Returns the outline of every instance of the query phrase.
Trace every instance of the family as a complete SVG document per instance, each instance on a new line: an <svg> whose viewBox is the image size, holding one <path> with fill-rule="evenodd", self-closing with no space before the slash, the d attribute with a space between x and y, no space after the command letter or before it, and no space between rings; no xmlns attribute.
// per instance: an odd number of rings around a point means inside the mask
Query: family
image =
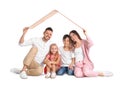
<svg viewBox="0 0 120 85"><path fill-rule="evenodd" d="M113 75L112 72L107 71L105 72L99 72L93 71L94 67L94 65L89 56L89 52L90 48L93 44L91 40L87 34L86 30L83 29L83 32L86 37L86 39L82 39L79 34L76 30L72 30L68 33L70 34L65 34L63 37L63 46L59 47L58 47L56 43L52 43L51 38L53 33L53 29L51 27L47 27L44 31L43 33L43 37L37 38L32 38L26 41L24 39L25 36L29 28L30 27L26 27L23 29L23 33L19 41L19 45L22 46L32 45L32 47L28 53L25 57L23 61L23 65L22 69L20 69L14 68L10 70L13 72L19 74L22 79L27 79L29 75L30 76L38 76L44 73L45 74L45 78L55 78L57 74L58 75L61 75L66 74L75 76L77 78L87 77L106 76L111 76Z"/></svg>

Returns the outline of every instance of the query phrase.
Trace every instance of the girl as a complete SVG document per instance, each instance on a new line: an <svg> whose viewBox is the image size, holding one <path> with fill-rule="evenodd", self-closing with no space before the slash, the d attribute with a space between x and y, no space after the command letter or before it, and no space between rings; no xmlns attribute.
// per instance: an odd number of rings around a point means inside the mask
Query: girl
<svg viewBox="0 0 120 85"><path fill-rule="evenodd" d="M93 44L89 37L88 37L86 32L83 28L83 31L86 37L86 40L83 40L80 36L76 30L72 30L69 34L72 40L74 48L75 61L75 65L74 74L76 77L83 77L87 76L88 77L103 76L110 76L114 75L110 72L94 72L93 69L94 67L92 62L89 57L89 49Z"/></svg>
<svg viewBox="0 0 120 85"><path fill-rule="evenodd" d="M60 59L61 61L60 56L58 52L58 48L56 44L51 44L50 46L49 53L47 54L45 59L44 60L45 65L46 63L46 67L45 67L47 72L45 76L45 78L50 78L48 77L55 78L56 76L56 72L60 66Z"/></svg>
<svg viewBox="0 0 120 85"><path fill-rule="evenodd" d="M73 75L74 73L73 67L74 65L74 59L73 52L71 46L71 41L70 36L66 34L66 35L63 36L63 40L64 46L60 47L59 49L61 56L61 62L62 60L61 68L57 71L57 75L64 75L62 74L67 73L69 75Z"/></svg>

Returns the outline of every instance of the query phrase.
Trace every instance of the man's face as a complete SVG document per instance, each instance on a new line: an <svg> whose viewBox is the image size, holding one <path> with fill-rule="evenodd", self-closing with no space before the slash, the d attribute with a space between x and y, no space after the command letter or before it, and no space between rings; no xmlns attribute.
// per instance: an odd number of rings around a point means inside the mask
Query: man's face
<svg viewBox="0 0 120 85"><path fill-rule="evenodd" d="M49 40L52 36L52 34L53 32L49 30L46 30L44 33L44 38L45 40Z"/></svg>

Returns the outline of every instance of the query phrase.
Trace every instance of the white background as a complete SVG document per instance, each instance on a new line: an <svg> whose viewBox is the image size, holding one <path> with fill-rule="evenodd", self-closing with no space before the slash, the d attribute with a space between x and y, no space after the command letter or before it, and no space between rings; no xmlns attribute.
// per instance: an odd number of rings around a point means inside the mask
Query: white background
<svg viewBox="0 0 120 85"><path fill-rule="evenodd" d="M14 85L21 84L30 84L30 85L34 84L41 85L41 83L46 85L51 84L71 84L88 85L88 84L92 85L103 84L114 85L119 83L120 75L120 62L119 60L120 54L119 50L120 46L120 42L119 38L120 34L119 32L120 26L120 4L119 0L0 0L0 52L0 80L1 78L0 83L8 85L9 84ZM91 49L90 53L90 57L93 62L95 66L94 70L103 71L109 71L113 72L114 76L105 78L107 77L78 78L74 78L76 77L66 75L62 76L58 76L54 79L46 79L45 80L44 75L36 77L30 77L29 76L27 80L20 79L19 76L10 72L10 69L16 67L21 68L24 57L29 50L31 46L24 47L20 47L18 44L19 39L22 34L22 29L27 26L31 25L54 9L58 10L59 11L82 27L85 28L92 39L94 43L94 45ZM78 30L83 38L84 38L84 36L81 31L82 30L67 20L62 16L60 14L56 14L56 15L52 17L43 23L38 26L34 29L29 30L25 38L26 39L28 39L32 37L36 37L42 36L42 34L43 30L47 27L52 27L54 31L53 35L53 39L60 47L62 44L62 37L65 33L69 33L71 31L70 30L74 29Z"/></svg>

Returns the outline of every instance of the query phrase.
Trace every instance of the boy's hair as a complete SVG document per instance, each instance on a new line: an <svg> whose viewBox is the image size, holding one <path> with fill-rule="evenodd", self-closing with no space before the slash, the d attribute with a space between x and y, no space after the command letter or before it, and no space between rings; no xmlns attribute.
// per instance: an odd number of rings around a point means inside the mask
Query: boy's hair
<svg viewBox="0 0 120 85"><path fill-rule="evenodd" d="M63 41L64 40L67 38L71 39L69 38L71 37L67 34L66 33L63 37Z"/></svg>
<svg viewBox="0 0 120 85"><path fill-rule="evenodd" d="M45 32L48 30L53 32L53 29L51 27L47 27L45 30Z"/></svg>

